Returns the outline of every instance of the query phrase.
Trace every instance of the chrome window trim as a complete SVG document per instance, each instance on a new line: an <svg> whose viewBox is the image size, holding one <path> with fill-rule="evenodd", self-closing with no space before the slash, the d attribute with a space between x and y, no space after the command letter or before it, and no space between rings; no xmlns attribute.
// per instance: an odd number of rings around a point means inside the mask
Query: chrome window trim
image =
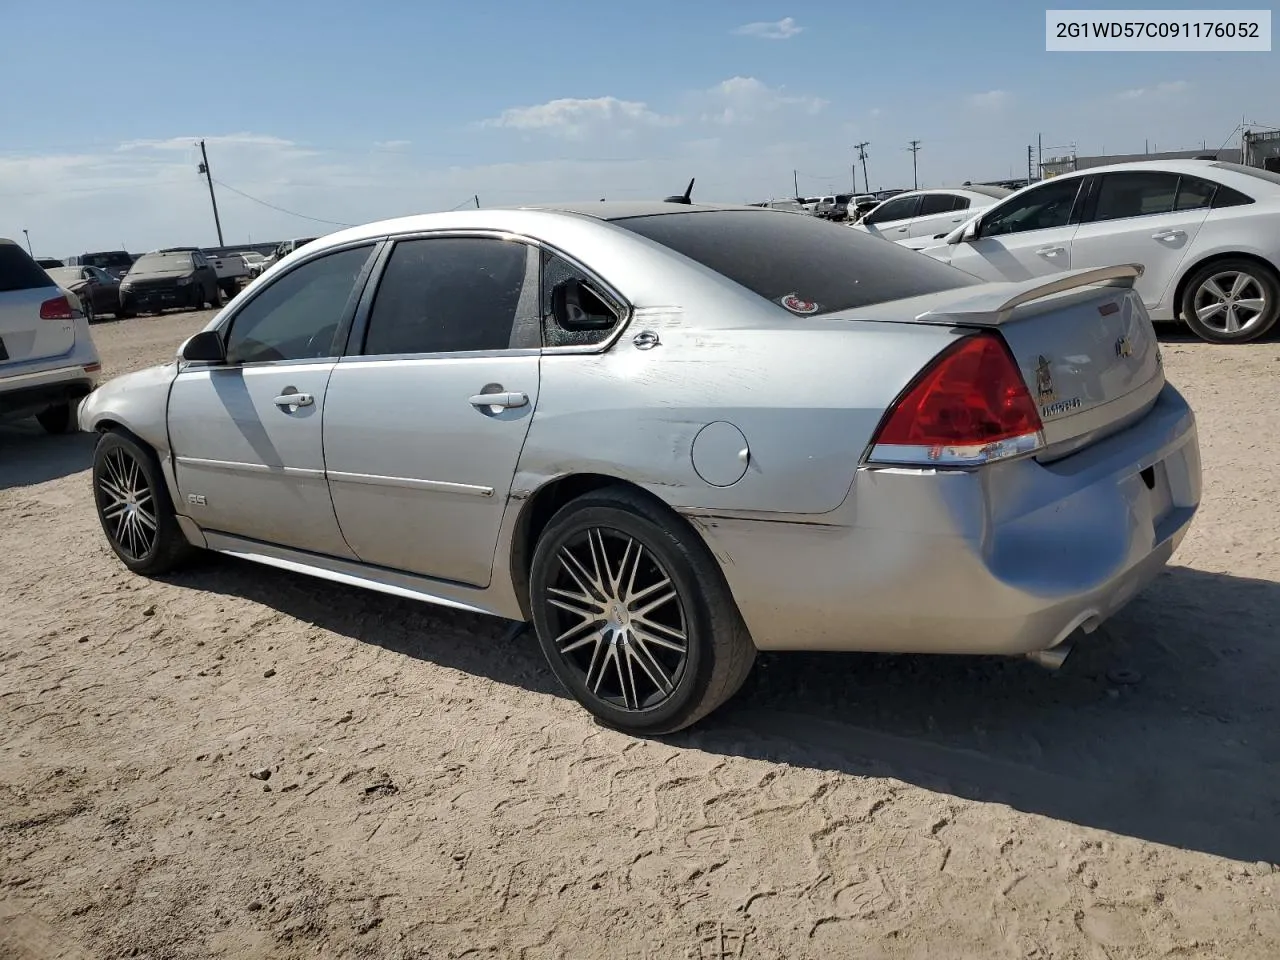
<svg viewBox="0 0 1280 960"><path fill-rule="evenodd" d="M586 278L599 285L602 292L614 300L623 312L610 336L596 344L549 347L543 346L537 352L544 354L597 354L607 352L621 337L635 314L635 306L596 271L587 266L578 258L539 238L515 232L490 228L440 228L431 230L418 230L381 236L375 239L389 244L388 254L374 276L369 276L369 281L379 283L395 243L408 240L456 237L475 237L518 242L532 247L540 253L547 252L562 259L583 273ZM412 355L449 357L460 356L499 355L509 356L527 348L516 348L515 350L452 352ZM347 352L342 359L349 357L372 359L368 354ZM355 345L348 342L348 352ZM372 309L372 299L369 305L370 314ZM539 289L539 312L541 306Z"/></svg>
<svg viewBox="0 0 1280 960"><path fill-rule="evenodd" d="M544 351L538 348L514 348L464 351L442 351L418 353L383 354L348 354L338 359L337 363L341 365L351 365L357 363L376 363L427 360L503 358L520 357L539 357Z"/></svg>

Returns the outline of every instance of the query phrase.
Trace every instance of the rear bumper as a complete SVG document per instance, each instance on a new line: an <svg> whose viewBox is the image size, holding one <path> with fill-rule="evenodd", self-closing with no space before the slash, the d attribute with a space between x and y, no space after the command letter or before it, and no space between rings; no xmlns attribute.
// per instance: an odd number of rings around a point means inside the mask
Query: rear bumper
<svg viewBox="0 0 1280 960"><path fill-rule="evenodd" d="M88 372L81 366L67 366L13 376L0 376L0 418L9 419L34 415L51 406L81 399L92 391L97 381L96 372Z"/></svg>
<svg viewBox="0 0 1280 960"><path fill-rule="evenodd" d="M1018 654L1053 647L1080 626L1089 632L1119 609L1158 574L1184 537L1201 499L1201 467L1194 415L1176 388L1166 385L1151 413L1131 428L1056 463L1044 465L1028 458L976 472L861 468L847 501L821 524L691 517L716 555L759 649L834 650L969 654Z"/></svg>

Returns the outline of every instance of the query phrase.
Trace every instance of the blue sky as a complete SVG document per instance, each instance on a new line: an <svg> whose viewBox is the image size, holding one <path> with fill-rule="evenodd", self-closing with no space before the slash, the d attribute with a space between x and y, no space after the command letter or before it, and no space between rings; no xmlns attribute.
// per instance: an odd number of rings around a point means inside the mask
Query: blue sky
<svg viewBox="0 0 1280 960"><path fill-rule="evenodd" d="M0 237L30 230L41 255L63 255L89 248L216 242L194 141L207 139L228 243L312 234L334 227L269 208L267 204L342 224L452 207L477 194L485 206L566 199L662 196L698 177L695 198L739 201L791 195L793 169L805 195L849 189L853 142L867 139L871 187L911 186L910 138L922 140L918 171L924 186L1025 174L1027 144L1043 133L1046 150L1074 142L1081 153L1221 146L1239 123L1280 124L1274 92L1280 71L1275 54L1052 54L1044 52L1044 5L1008 0L937 4L821 2L467 3L319 1L197 5L137 0L114 7L74 0L46 4L9 1L0 38Z"/></svg>

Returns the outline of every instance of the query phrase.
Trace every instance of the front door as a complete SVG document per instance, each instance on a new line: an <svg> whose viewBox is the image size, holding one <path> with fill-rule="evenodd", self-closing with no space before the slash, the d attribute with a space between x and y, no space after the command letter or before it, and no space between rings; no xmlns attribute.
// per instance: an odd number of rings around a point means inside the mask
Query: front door
<svg viewBox="0 0 1280 960"><path fill-rule="evenodd" d="M1197 178L1156 171L1136 171L1101 174L1083 221L1073 240L1072 260L1075 267L1093 267L1140 262L1145 270L1134 286L1149 310L1157 311L1172 294L1172 281L1209 212L1215 185Z"/></svg>
<svg viewBox="0 0 1280 960"><path fill-rule="evenodd" d="M1044 276L1071 269L1073 264L1072 245L1078 226L1074 213L1083 176L1053 180L1020 193L991 208L991 212L980 217L977 238L952 244L947 247L952 265L989 281L1019 281Z"/></svg>
<svg viewBox="0 0 1280 960"><path fill-rule="evenodd" d="M538 399L540 347L538 324L536 254L524 244L492 237L441 237L400 240L392 252L378 286L361 345L335 366L326 401L324 441L330 490L341 531L361 562L477 586L489 585L498 536L516 467Z"/></svg>
<svg viewBox="0 0 1280 960"><path fill-rule="evenodd" d="M233 314L224 328L227 362L219 365L188 364L176 377L169 400L169 431L182 510L203 528L306 551L351 558L336 521L324 473L322 423L327 387L359 292L357 288L374 246L367 245L308 260L273 281Z"/></svg>
<svg viewBox="0 0 1280 960"><path fill-rule="evenodd" d="M869 213L862 221L867 230L889 240L894 241L910 238L911 223L917 214L921 203L921 195L913 194L907 196L893 197L885 201Z"/></svg>

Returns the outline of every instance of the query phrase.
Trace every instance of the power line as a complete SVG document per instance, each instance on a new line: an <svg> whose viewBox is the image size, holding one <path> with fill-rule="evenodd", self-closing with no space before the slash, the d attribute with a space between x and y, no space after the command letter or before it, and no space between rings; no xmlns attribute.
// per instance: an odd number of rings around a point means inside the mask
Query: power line
<svg viewBox="0 0 1280 960"><path fill-rule="evenodd" d="M249 200L272 209L295 217L325 224L347 227L355 226L353 224L314 217L292 211L248 194L220 180L212 180L219 185Z"/></svg>

